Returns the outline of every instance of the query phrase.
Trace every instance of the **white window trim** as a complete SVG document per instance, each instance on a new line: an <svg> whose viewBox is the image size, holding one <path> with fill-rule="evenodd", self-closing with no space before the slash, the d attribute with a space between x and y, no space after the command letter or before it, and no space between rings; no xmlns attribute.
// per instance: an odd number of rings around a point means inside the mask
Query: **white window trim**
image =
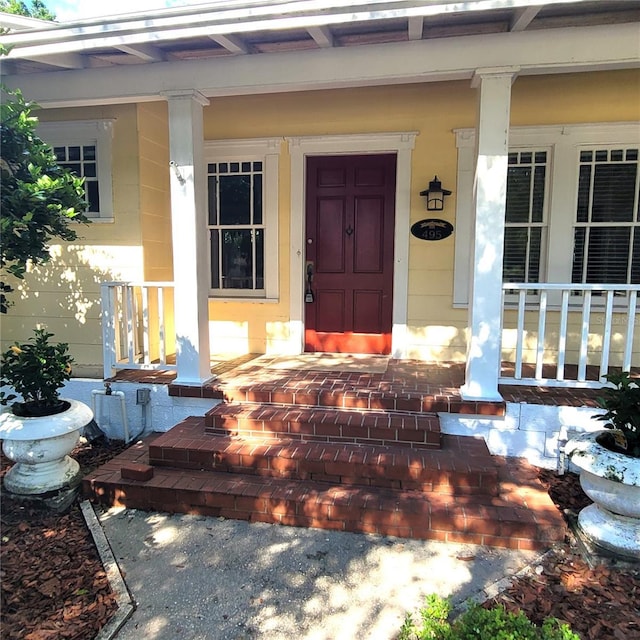
<svg viewBox="0 0 640 640"><path fill-rule="evenodd" d="M290 315L289 348L291 354L301 354L304 349L304 274L305 246L306 156L397 153L396 180L392 328L392 356L398 358L406 357L407 350L408 267L412 155L417 131L364 134L291 137L286 138L291 156L290 276Z"/></svg>
<svg viewBox="0 0 640 640"><path fill-rule="evenodd" d="M277 301L279 294L278 253L279 240L278 221L279 214L278 205L278 186L279 158L281 151L282 138L258 138L254 139L237 139L204 141L204 164L232 161L263 161L263 196L265 236L267 240L264 255L265 262L264 269L265 287L263 295L260 291L259 297L250 295L245 291L227 291L222 295L216 290L209 289L209 296L217 301L250 301L254 302ZM209 240L207 241L209 254L209 265L211 260Z"/></svg>
<svg viewBox="0 0 640 640"><path fill-rule="evenodd" d="M94 222L105 223L114 222L112 179L112 159L113 119L100 119L102 120L44 122L40 122L37 129L38 136L50 146L88 145L95 142L97 149L97 167L98 189L100 204L100 210L97 214L92 212L86 215Z"/></svg>
<svg viewBox="0 0 640 640"><path fill-rule="evenodd" d="M572 238L577 199L580 149L595 145L640 145L640 122L631 123L585 124L510 128L509 139L509 149L549 147L551 151L550 162L548 216L548 242L545 265L541 265L541 273L546 274L546 283L571 283L571 256L567 249L567 238ZM473 214L473 188L475 161L475 128L454 129L458 151L457 190L453 307L467 307L469 302L469 276L472 267L470 251L472 244Z"/></svg>

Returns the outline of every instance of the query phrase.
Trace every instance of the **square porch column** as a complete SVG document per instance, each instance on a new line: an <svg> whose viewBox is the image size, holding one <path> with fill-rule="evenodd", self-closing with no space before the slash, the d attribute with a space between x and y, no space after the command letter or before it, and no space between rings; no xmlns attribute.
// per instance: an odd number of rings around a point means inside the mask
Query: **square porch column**
<svg viewBox="0 0 640 640"><path fill-rule="evenodd" d="M206 224L206 175L204 165L203 140L203 107L209 104L208 100L196 91L167 92L169 121L170 179L174 282L174 316L177 351L176 355L177 371L176 383L197 386L211 378L210 361L208 297L209 285L209 275Z"/></svg>
<svg viewBox="0 0 640 640"><path fill-rule="evenodd" d="M465 383L461 389L462 398L470 400L502 401L498 386L501 362L503 245L504 241L511 85L517 73L515 68L476 70L472 85L478 89L477 148L474 187L474 226L472 238L472 265L470 277L469 328Z"/></svg>

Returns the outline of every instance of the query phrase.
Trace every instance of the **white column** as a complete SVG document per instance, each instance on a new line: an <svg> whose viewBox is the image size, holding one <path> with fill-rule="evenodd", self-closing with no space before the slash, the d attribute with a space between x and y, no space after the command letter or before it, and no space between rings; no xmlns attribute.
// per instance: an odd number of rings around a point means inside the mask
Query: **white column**
<svg viewBox="0 0 640 640"><path fill-rule="evenodd" d="M203 151L203 106L208 105L208 100L196 91L182 92L167 92L169 120L170 178L174 278L175 324L177 351L177 384L198 385L211 378L210 363L208 303L209 271L206 226L206 176Z"/></svg>
<svg viewBox="0 0 640 640"><path fill-rule="evenodd" d="M506 194L511 85L518 69L503 69L477 70L472 85L478 89L477 144L476 168L474 186L474 227L472 239L472 264L470 277L469 330L465 383L461 390L463 399L497 401L503 400L498 390L501 358L502 271Z"/></svg>

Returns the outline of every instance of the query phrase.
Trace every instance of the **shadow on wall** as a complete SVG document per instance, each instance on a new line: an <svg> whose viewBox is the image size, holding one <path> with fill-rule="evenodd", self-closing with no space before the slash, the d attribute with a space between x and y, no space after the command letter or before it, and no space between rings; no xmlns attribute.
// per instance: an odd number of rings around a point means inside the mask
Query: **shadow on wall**
<svg viewBox="0 0 640 640"><path fill-rule="evenodd" d="M44 264L29 268L23 281L15 280L9 283L16 289L9 297L14 304L3 319L2 342L4 346L11 343L28 339L36 326L45 327L54 334L56 341L69 343L71 352L75 360L74 375L87 375L92 368L102 378L101 284L106 281L140 279L142 272L142 246L87 245L69 244L65 245L52 245L50 249L51 260Z"/></svg>

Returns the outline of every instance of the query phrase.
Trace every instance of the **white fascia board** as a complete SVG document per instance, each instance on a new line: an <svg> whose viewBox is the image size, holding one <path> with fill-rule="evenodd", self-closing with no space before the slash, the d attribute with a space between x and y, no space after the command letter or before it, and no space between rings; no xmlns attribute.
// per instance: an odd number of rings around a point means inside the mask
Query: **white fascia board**
<svg viewBox="0 0 640 640"><path fill-rule="evenodd" d="M0 12L0 28L20 30L47 28L47 25L51 26L55 26L55 23L49 21L36 18L7 13L5 12Z"/></svg>
<svg viewBox="0 0 640 640"><path fill-rule="evenodd" d="M37 55L48 55L63 52L85 52L95 48L116 47L123 44L150 44L218 34L242 34L264 30L281 30L338 25L357 22L435 16L447 13L464 13L554 4L567 4L565 0L473 0L465 2L448 1L440 2L408 2L404 0L352 1L347 3L323 0L304 0L296 2L229 10L208 11L204 8L155 18L138 16L120 21L103 21L76 26L72 24L6 35L0 39L1 43L14 48L9 53L10 58L22 58ZM572 4L578 5L588 0L575 0Z"/></svg>
<svg viewBox="0 0 640 640"><path fill-rule="evenodd" d="M148 65L109 67L82 70L6 76L4 84L21 89L28 98L48 107L156 100L164 90L196 90L208 97L331 88L467 79L471 78L476 69L502 68L506 59L521 71L519 75L545 74L640 67L637 39L637 24L619 25L484 35L344 48L330 48L311 51L238 56L221 59L165 62Z"/></svg>

